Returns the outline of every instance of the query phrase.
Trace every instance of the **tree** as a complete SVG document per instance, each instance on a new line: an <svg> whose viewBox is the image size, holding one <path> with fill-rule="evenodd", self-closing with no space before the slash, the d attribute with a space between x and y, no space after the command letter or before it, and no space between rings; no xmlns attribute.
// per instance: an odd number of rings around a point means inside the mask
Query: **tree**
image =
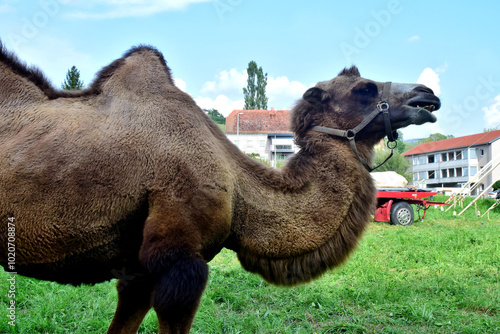
<svg viewBox="0 0 500 334"><path fill-rule="evenodd" d="M403 137L403 133L399 130L397 130L398 135L398 139L396 140L397 144L397 145L395 149L397 152L401 154L405 152L406 150L406 145L404 142Z"/></svg>
<svg viewBox="0 0 500 334"><path fill-rule="evenodd" d="M500 189L500 180L497 180L492 186L493 190L495 190Z"/></svg>
<svg viewBox="0 0 500 334"><path fill-rule="evenodd" d="M383 165L375 170L375 172L394 171L406 178L408 182L412 181L413 176L409 169L411 165L410 161L407 159L400 153L395 149L393 156ZM390 150L385 147L384 148L377 150L374 161L375 166L383 162L390 153Z"/></svg>
<svg viewBox="0 0 500 334"><path fill-rule="evenodd" d="M452 135L444 135L439 133L436 133L432 134L427 138L419 141L419 144L431 142L447 139L454 138L454 136Z"/></svg>
<svg viewBox="0 0 500 334"><path fill-rule="evenodd" d="M218 110L211 108L213 109L204 110L207 114L215 123L220 124L225 124L226 119Z"/></svg>
<svg viewBox="0 0 500 334"><path fill-rule="evenodd" d="M252 110L259 109L266 110L267 108L268 97L266 96L267 76L267 72L265 75L263 72L262 67L258 67L256 61L251 61L248 65L247 72L248 76L247 83L247 87L243 89L245 103L244 108L246 110Z"/></svg>
<svg viewBox="0 0 500 334"><path fill-rule="evenodd" d="M65 81L62 85L62 89L67 90L79 90L83 88L84 84L82 80L80 80L80 71L75 67L77 66L72 66L70 70L67 72Z"/></svg>

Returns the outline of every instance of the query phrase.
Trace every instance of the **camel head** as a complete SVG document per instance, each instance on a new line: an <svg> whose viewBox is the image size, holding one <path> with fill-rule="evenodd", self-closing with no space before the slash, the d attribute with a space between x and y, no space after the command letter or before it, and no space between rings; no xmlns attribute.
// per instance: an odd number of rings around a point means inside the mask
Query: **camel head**
<svg viewBox="0 0 500 334"><path fill-rule="evenodd" d="M430 88L419 84L382 83L362 78L357 68L353 66L340 72L338 76L331 80L321 82L306 91L295 109L293 120L293 126L299 141L314 127L320 127L346 131L355 129L357 142L364 139L373 143L378 141L386 135L391 139L389 133L412 124L420 125L429 122L436 122L436 117L432 112L440 108L440 101ZM387 109L387 115L383 114L383 109Z"/></svg>

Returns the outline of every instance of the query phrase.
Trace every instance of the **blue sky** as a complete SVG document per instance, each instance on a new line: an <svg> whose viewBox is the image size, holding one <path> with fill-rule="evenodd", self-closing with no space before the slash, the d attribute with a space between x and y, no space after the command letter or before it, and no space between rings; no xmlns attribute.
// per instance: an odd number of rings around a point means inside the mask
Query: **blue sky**
<svg viewBox="0 0 500 334"><path fill-rule="evenodd" d="M410 126L403 131L404 139L421 138L437 132L457 136L482 132L486 128L500 128L500 47L498 20L500 1L472 1L404 0L370 1L220 0L124 0L40 0L34 1L0 0L0 38L7 48L16 52L25 61L41 68L56 86L60 86L68 69L73 65L77 66L85 83L89 84L99 69L119 57L133 45L148 44L157 47L164 55L179 87L189 93L202 108L216 108L224 114L243 107L243 88L246 84L246 69L249 61L254 60L268 73L269 108L290 109L306 89L317 82L333 78L343 68L355 63L364 77L378 81L421 82L434 89L442 100L443 106L437 113L438 123L421 126Z"/></svg>

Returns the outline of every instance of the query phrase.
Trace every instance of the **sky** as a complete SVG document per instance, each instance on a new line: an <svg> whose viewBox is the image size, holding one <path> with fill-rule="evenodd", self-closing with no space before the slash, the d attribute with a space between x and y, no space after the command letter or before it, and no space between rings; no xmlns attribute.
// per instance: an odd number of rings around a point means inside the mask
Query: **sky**
<svg viewBox="0 0 500 334"><path fill-rule="evenodd" d="M69 68L74 65L79 69L84 83L89 84L100 69L121 56L132 46L143 44L154 46L163 54L174 76L177 86L192 96L201 108L215 108L225 115L236 109L243 109L243 89L246 85L248 63L253 60L268 74L267 94L269 98L268 109L291 109L306 90L318 82L333 78L345 67L357 65L363 77L382 82L422 83L432 88L442 101L442 108L436 112L437 123L403 128L404 140L428 137L432 133L461 136L479 133L485 129L500 128L500 44L498 20L500 1L387 0L376 1L214 0L38 0L34 1L0 0L0 41L28 64L38 66L56 87L60 87Z"/></svg>

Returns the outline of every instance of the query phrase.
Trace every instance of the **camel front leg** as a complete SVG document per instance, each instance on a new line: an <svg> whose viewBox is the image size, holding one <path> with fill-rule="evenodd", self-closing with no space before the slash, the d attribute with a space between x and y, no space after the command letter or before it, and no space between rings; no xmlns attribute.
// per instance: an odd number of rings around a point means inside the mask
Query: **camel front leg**
<svg viewBox="0 0 500 334"><path fill-rule="evenodd" d="M109 334L135 334L138 330L142 321L147 313L151 308L153 303L154 277L150 276L141 276L127 275L126 272L118 282L117 286L118 294L118 305L111 324L107 332Z"/></svg>
<svg viewBox="0 0 500 334"><path fill-rule="evenodd" d="M184 334L189 333L197 309L208 278L208 266L202 259L195 256L186 255L170 264L168 269L161 273L154 290L154 297L153 306L157 314L159 322L159 334Z"/></svg>
<svg viewBox="0 0 500 334"><path fill-rule="evenodd" d="M199 253L200 244L196 229L180 216L175 217L172 212L169 217L160 217L153 214L147 219L144 230L143 241L139 255L139 259L142 265L156 278L153 295L153 305L158 317L160 334L188 334L208 279L208 266Z"/></svg>

